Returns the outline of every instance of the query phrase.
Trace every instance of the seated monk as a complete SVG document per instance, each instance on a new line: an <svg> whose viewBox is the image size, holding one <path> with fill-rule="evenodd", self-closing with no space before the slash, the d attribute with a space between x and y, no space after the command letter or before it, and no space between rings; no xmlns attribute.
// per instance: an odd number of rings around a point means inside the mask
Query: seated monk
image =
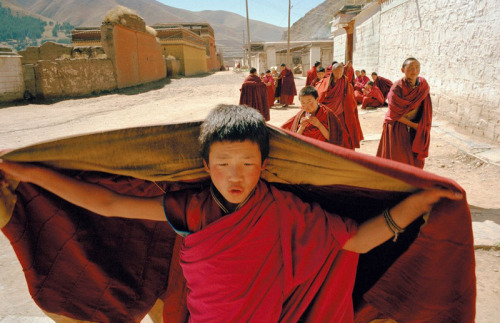
<svg viewBox="0 0 500 323"><path fill-rule="evenodd" d="M387 96L393 84L393 82L386 78L379 76L376 72L372 72L371 76L374 83L381 91L384 97L384 100L387 99Z"/></svg>
<svg viewBox="0 0 500 323"><path fill-rule="evenodd" d="M360 73L359 77L356 77L354 84L354 90L358 90L361 91L370 80L369 79L366 75L366 71L364 69L360 71Z"/></svg>
<svg viewBox="0 0 500 323"><path fill-rule="evenodd" d="M318 103L318 92L313 86L305 86L299 93L299 100L301 104L301 110L284 124L283 123L282 128L309 137L322 141L325 141L340 146L344 146L344 136L345 132L340 121L330 109L323 105Z"/></svg>
<svg viewBox="0 0 500 323"><path fill-rule="evenodd" d="M366 85L362 93L356 90L355 95L358 104L362 104L362 109L366 109L368 107L379 107L383 105L385 101L385 99L382 94L382 93L378 87L374 86L374 82L370 81Z"/></svg>
<svg viewBox="0 0 500 323"><path fill-rule="evenodd" d="M389 108L385 117L382 134L376 156L401 162L421 168L424 167L425 158L428 156L432 118L432 104L430 96L430 89L429 85L425 79L419 76L420 70L420 62L412 57L405 60L401 70L406 76L394 83L388 95L388 104Z"/></svg>
<svg viewBox="0 0 500 323"><path fill-rule="evenodd" d="M257 110L262 114L266 121L270 121L270 115L267 96L267 91L265 83L261 79L257 74L256 68L251 67L249 74L242 85L239 104L242 105L246 105L253 108Z"/></svg>

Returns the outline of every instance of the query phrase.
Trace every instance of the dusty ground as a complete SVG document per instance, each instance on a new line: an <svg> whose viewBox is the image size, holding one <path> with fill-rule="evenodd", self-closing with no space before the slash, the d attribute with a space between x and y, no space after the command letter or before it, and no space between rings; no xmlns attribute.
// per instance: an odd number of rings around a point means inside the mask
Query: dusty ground
<svg viewBox="0 0 500 323"><path fill-rule="evenodd" d="M203 119L210 108L219 103L238 103L240 86L246 74L227 71L205 76L175 79L99 96L60 101L4 106L0 108L0 149L15 148L42 141L79 134L136 126L190 121ZM474 221L494 220L499 224L500 214L499 181L500 167L483 162L467 153L463 141L449 135L454 130L444 122L435 116L432 134L430 155L427 160L425 170L453 179L466 189ZM19 263L4 236L0 234L0 299L9 300L0 302L0 323L15 322L49 322L33 302L29 296ZM500 250L476 250L478 289L477 323L499 322L500 312ZM375 155L386 108L360 113L360 119L366 139L359 152ZM270 123L278 126L298 111L298 105L285 108L272 108ZM304 78L296 78L298 89L305 83ZM480 139L468 136L467 140L482 143Z"/></svg>

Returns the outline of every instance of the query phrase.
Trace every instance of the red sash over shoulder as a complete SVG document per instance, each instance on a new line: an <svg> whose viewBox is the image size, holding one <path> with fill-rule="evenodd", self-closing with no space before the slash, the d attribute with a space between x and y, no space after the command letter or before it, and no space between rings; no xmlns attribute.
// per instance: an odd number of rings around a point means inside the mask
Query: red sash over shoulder
<svg viewBox="0 0 500 323"><path fill-rule="evenodd" d="M261 181L258 185L254 194L242 208L211 223L201 230L187 236L181 248L180 258L188 289L187 303L191 322L297 322L303 317L309 322L348 322L353 321L352 294L358 255L341 249L356 229L352 221L344 222L337 216L327 214L318 204L305 203L293 194L279 190ZM205 216L204 211L213 208L197 202L198 207L193 206L181 207L187 210L187 218ZM212 200L205 203L216 205Z"/></svg>
<svg viewBox="0 0 500 323"><path fill-rule="evenodd" d="M323 141L326 141L336 145L343 146L345 141L344 136L346 133L345 128L336 115L325 106L320 103L315 116L329 131L330 138L327 141L326 139L318 128L313 125L307 126L302 135ZM293 132L297 132L300 126L300 119L304 117L305 112L302 110L283 124L281 128L289 130Z"/></svg>
<svg viewBox="0 0 500 323"><path fill-rule="evenodd" d="M414 153L417 154L417 158L422 160L427 157L430 144L430 135L432 120L432 104L429 92L430 88L427 82L423 77L418 78L419 85L412 89L403 79L396 81L388 95L388 101L389 107L384 120L387 123L394 123L406 114L415 109L420 108L418 126L411 148Z"/></svg>

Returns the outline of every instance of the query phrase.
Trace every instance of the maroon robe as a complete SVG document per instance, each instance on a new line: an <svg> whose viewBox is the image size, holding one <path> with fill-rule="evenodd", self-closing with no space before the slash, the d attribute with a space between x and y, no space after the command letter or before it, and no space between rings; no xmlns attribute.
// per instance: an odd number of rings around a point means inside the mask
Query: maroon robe
<svg viewBox="0 0 500 323"><path fill-rule="evenodd" d="M377 79L374 82L374 83L381 91L384 97L384 102L393 84L393 82L388 79L378 76L377 75Z"/></svg>
<svg viewBox="0 0 500 323"><path fill-rule="evenodd" d="M306 127L302 135L322 141L325 141L340 146L344 146L344 144L347 140L343 137L347 135L343 126L337 116L323 104L318 104L318 108L314 115L326 128L329 132L329 138L327 141L326 139L318 128L311 124ZM301 109L297 114L280 127L293 132L297 132L300 126L300 121L305 115L305 111Z"/></svg>
<svg viewBox="0 0 500 323"><path fill-rule="evenodd" d="M297 92L294 79L294 75L291 69L287 67L285 67L285 68L281 73L281 84L280 95L281 93L280 103L285 104L293 104L295 94L297 96Z"/></svg>
<svg viewBox="0 0 500 323"><path fill-rule="evenodd" d="M354 82L354 88L355 90L359 90L361 91L370 80L366 75L364 76L359 75L361 76L357 77L356 78Z"/></svg>
<svg viewBox="0 0 500 323"><path fill-rule="evenodd" d="M293 194L278 189L260 180L248 202L235 212L225 215L212 195L210 188L197 193L181 191L176 194L168 194L164 202L168 219L175 227L191 233L185 237L180 250L180 263L188 286L187 303L191 322L249 322L256 319L260 322L298 322L305 314L309 322L349 322L353 320L352 292L354 283L358 254L342 250L342 246L356 232L356 225L351 221L326 212L317 204L305 203ZM315 305L324 307L328 304L327 313L315 313L307 310ZM335 278L326 285L322 284L328 276ZM287 204L286 212L281 208ZM322 289L330 291L324 295Z"/></svg>
<svg viewBox="0 0 500 323"><path fill-rule="evenodd" d="M420 168L424 167L425 159L428 155L432 117L432 104L430 94L430 88L426 80L422 77L418 77L418 85L413 88L404 78L399 80L394 83L388 95L388 100L389 108L386 114L383 127L382 135L377 152L377 156L398 161L415 166ZM415 109L419 109L414 122L418 122L418 127L416 131L408 127L404 124L397 121L402 117Z"/></svg>
<svg viewBox="0 0 500 323"><path fill-rule="evenodd" d="M385 99L380 89L376 86L372 86L371 90L363 95L362 104L362 109L366 109L366 107L378 107L383 105L385 101Z"/></svg>
<svg viewBox="0 0 500 323"><path fill-rule="evenodd" d="M275 89L274 78L271 76L273 75L266 75L263 80L266 85L267 100L267 104L270 109L274 104L275 93Z"/></svg>
<svg viewBox="0 0 500 323"><path fill-rule="evenodd" d="M262 114L266 121L270 121L270 115L267 96L267 92L266 85L262 81L259 76L251 74L245 79L241 89L239 105L246 105L253 108L257 110Z"/></svg>
<svg viewBox="0 0 500 323"><path fill-rule="evenodd" d="M318 98L319 102L325 105L334 112L344 126L345 129L348 135L347 140L343 146L352 149L360 147L360 142L363 138L363 135L359 121L356 101L354 95L352 85L348 83L344 75L332 87L330 80L334 78L331 73L332 78L324 79L320 82L318 84L317 88L319 96Z"/></svg>
<svg viewBox="0 0 500 323"><path fill-rule="evenodd" d="M166 222L101 217L71 204L35 185L20 182L14 192L17 197L14 211L2 231L10 241L22 267L31 296L42 310L81 320L96 322L140 322L158 298L165 299L165 322L186 322L186 294L179 263L179 252L182 242ZM391 318L400 322L473 323L475 312L475 269L471 217L466 199L454 201L444 199L433 207L425 227L419 221L406 228L396 243L389 241L360 257L353 297L365 305L356 310L356 322L368 323L377 318ZM196 149L200 123L192 123L142 127L69 138L14 150L0 157L5 160L40 163L52 168L56 164L67 169L58 169L67 175L104 186L113 191L133 196L161 196L164 190L171 192L187 189L199 191L208 185L205 177L191 178L190 182L154 182L129 177L131 169L137 177L164 178L165 174L186 180L181 174L204 168ZM391 185L374 190L371 176L349 178L351 173L366 170L411 186L410 190L444 187L465 193L456 182L404 164L356 152L268 126L271 139L270 168L262 173L276 179L273 187L292 192L310 204L304 211L317 210L314 203L319 203L326 212L348 216L359 222L365 221L408 196L409 190ZM331 314L332 304L339 304L339 300L326 299L334 295L336 275L328 275L317 280L326 287L319 290L312 306L303 314L304 322L324 322ZM310 238L298 222L302 218L301 211L287 205L297 205L289 194L279 192L275 195L284 212L293 214L285 227L296 227L299 237ZM315 167L316 176L322 174L323 184L295 183L292 174L302 167L310 167L318 157L326 168ZM283 267L295 269L286 277L299 277L311 268L303 268L318 260L312 252ZM308 300L307 292L300 288L290 298L299 302L286 304L283 309L301 311L299 299ZM334 184L336 176L322 170L344 170L348 184ZM161 170L141 162L145 155L151 157L157 154L157 164L166 164ZM116 149L131 157L125 167L116 161ZM84 169L104 168L125 176L77 170ZM316 221L323 221L325 216L314 219L304 218L304 224L316 226ZM288 311L282 322L297 321L294 313ZM288 250L288 254L297 254L308 249L298 244L299 249ZM259 234L256 243L277 237ZM66 151L72 146L78 146L78 150ZM213 225L223 225L216 218ZM202 211L194 207L191 212ZM220 244L212 247L220 250Z"/></svg>
<svg viewBox="0 0 500 323"><path fill-rule="evenodd" d="M314 86L317 80L317 72L316 67L313 66L312 68L307 71L307 76L305 86Z"/></svg>
<svg viewBox="0 0 500 323"><path fill-rule="evenodd" d="M345 66L344 71L344 75L346 76L347 80L349 83L354 84L354 70L352 66Z"/></svg>

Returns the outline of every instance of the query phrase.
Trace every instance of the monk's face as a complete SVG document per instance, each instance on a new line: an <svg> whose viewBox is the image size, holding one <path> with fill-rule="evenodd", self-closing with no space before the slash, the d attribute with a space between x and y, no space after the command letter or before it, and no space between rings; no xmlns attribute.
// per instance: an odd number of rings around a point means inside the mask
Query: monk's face
<svg viewBox="0 0 500 323"><path fill-rule="evenodd" d="M360 72L361 71L355 71L356 78L357 77L359 77L361 75Z"/></svg>
<svg viewBox="0 0 500 323"><path fill-rule="evenodd" d="M373 75L373 73L371 76L373 81L375 82L377 78L377 75Z"/></svg>
<svg viewBox="0 0 500 323"><path fill-rule="evenodd" d="M326 72L318 72L317 75L319 79L322 79L324 77L325 73Z"/></svg>
<svg viewBox="0 0 500 323"><path fill-rule="evenodd" d="M311 95L304 95L306 96L301 96L300 95L299 100L301 104L301 108L305 111L311 113L315 113L318 107L318 99Z"/></svg>
<svg viewBox="0 0 500 323"><path fill-rule="evenodd" d="M415 81L417 78L420 72L420 63L417 61L410 61L409 63L405 65L402 69L402 71L405 75L405 77L409 80Z"/></svg>
<svg viewBox="0 0 500 323"><path fill-rule="evenodd" d="M332 71L334 78L334 80L337 80L341 78L343 74L344 70L343 66L341 66L337 68Z"/></svg>
<svg viewBox="0 0 500 323"><path fill-rule="evenodd" d="M215 142L210 147L208 164L204 161L205 170L209 173L213 184L225 199L228 203L238 204L244 201L254 189L260 178L261 172L265 167L267 161L261 162L261 153L258 144L250 140L246 140L242 142L238 141L233 142L229 141Z"/></svg>

